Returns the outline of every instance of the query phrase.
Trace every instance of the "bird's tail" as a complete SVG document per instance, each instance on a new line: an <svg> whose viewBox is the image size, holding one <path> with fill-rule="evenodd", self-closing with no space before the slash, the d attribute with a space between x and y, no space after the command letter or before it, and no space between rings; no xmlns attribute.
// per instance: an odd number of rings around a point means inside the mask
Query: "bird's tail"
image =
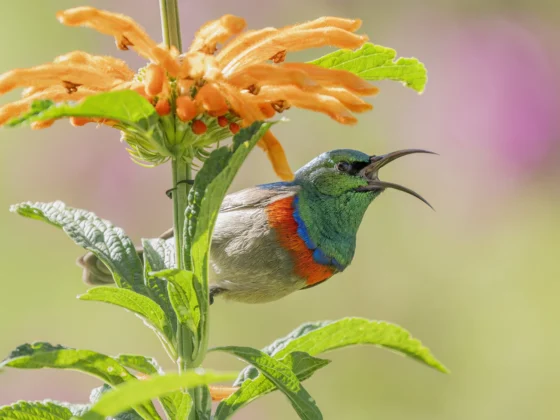
<svg viewBox="0 0 560 420"><path fill-rule="evenodd" d="M111 273L105 264L98 259L97 256L90 252L79 258L75 263L83 269L82 278L85 283L89 285L105 285L114 283L114 281Z"/></svg>
<svg viewBox="0 0 560 420"><path fill-rule="evenodd" d="M97 256L90 252L76 260L77 265L83 268L82 278L85 283L91 285L100 285L113 284L114 282L111 272L105 264L97 258ZM160 236L161 239L170 239L173 235L173 229L169 229ZM143 261L143 247L137 247L136 250L141 261Z"/></svg>

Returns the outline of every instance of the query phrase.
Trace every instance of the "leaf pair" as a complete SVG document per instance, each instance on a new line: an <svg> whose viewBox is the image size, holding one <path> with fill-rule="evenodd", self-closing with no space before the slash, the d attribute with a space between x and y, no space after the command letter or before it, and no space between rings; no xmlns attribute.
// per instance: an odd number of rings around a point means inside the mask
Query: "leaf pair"
<svg viewBox="0 0 560 420"><path fill-rule="evenodd" d="M420 361L442 372L447 372L446 368L416 339L412 338L409 332L397 325L359 318L346 318L336 321L327 321L304 324L285 337L276 341L262 350L261 355L262 360L266 354L270 359L291 369L299 381L303 381L307 379L317 370L327 365L330 361L313 357L319 354L332 350L352 345L369 344L390 349ZM219 404L216 414L216 420L224 420L230 418L236 411L258 398L278 388L284 392L286 391L264 373L257 363L250 362L255 367L249 367L242 371L235 383L241 387L234 393ZM264 374L259 376L257 368Z"/></svg>

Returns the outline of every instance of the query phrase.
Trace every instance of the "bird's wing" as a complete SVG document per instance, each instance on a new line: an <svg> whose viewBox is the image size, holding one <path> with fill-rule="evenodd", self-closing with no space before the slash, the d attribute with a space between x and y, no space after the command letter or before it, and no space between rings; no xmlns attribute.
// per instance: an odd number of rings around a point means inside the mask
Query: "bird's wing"
<svg viewBox="0 0 560 420"><path fill-rule="evenodd" d="M220 209L220 213L224 212L229 212L237 210L255 208L262 208L279 199L286 198L295 195L301 187L286 183L272 183L249 188L227 195L223 201ZM168 239L173 237L173 227L163 233L160 237L162 239Z"/></svg>
<svg viewBox="0 0 560 420"><path fill-rule="evenodd" d="M284 183L276 183L272 184L266 184L245 189L238 192L227 195L224 200L220 209L220 212L227 212L249 208L262 208L279 199L286 198L294 195L299 191L300 187L295 185Z"/></svg>

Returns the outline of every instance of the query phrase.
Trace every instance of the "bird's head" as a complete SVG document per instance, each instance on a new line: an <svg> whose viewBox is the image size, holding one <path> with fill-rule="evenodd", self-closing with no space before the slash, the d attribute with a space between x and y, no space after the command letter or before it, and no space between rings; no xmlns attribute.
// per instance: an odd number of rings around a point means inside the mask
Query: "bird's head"
<svg viewBox="0 0 560 420"><path fill-rule="evenodd" d="M379 180L379 170L390 162L407 155L417 153L434 153L429 151L418 149L405 149L382 155L369 155L355 150L345 149L340 149L323 153L298 170L295 175L295 182L307 188L312 188L322 195L337 197L349 194L363 195L371 200L388 188L399 190L414 196L431 207L429 203L417 193L410 189L401 185Z"/></svg>

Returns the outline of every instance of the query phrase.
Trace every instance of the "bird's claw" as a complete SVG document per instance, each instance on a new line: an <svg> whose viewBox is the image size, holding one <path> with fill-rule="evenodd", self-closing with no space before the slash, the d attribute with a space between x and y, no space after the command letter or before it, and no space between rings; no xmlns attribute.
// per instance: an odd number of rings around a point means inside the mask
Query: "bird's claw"
<svg viewBox="0 0 560 420"><path fill-rule="evenodd" d="M171 199L172 197L172 193L175 189L176 190L178 184L185 183L191 185L195 184L194 183L194 180L181 180L183 181L178 181L175 187L170 189L166 190L166 196Z"/></svg>

